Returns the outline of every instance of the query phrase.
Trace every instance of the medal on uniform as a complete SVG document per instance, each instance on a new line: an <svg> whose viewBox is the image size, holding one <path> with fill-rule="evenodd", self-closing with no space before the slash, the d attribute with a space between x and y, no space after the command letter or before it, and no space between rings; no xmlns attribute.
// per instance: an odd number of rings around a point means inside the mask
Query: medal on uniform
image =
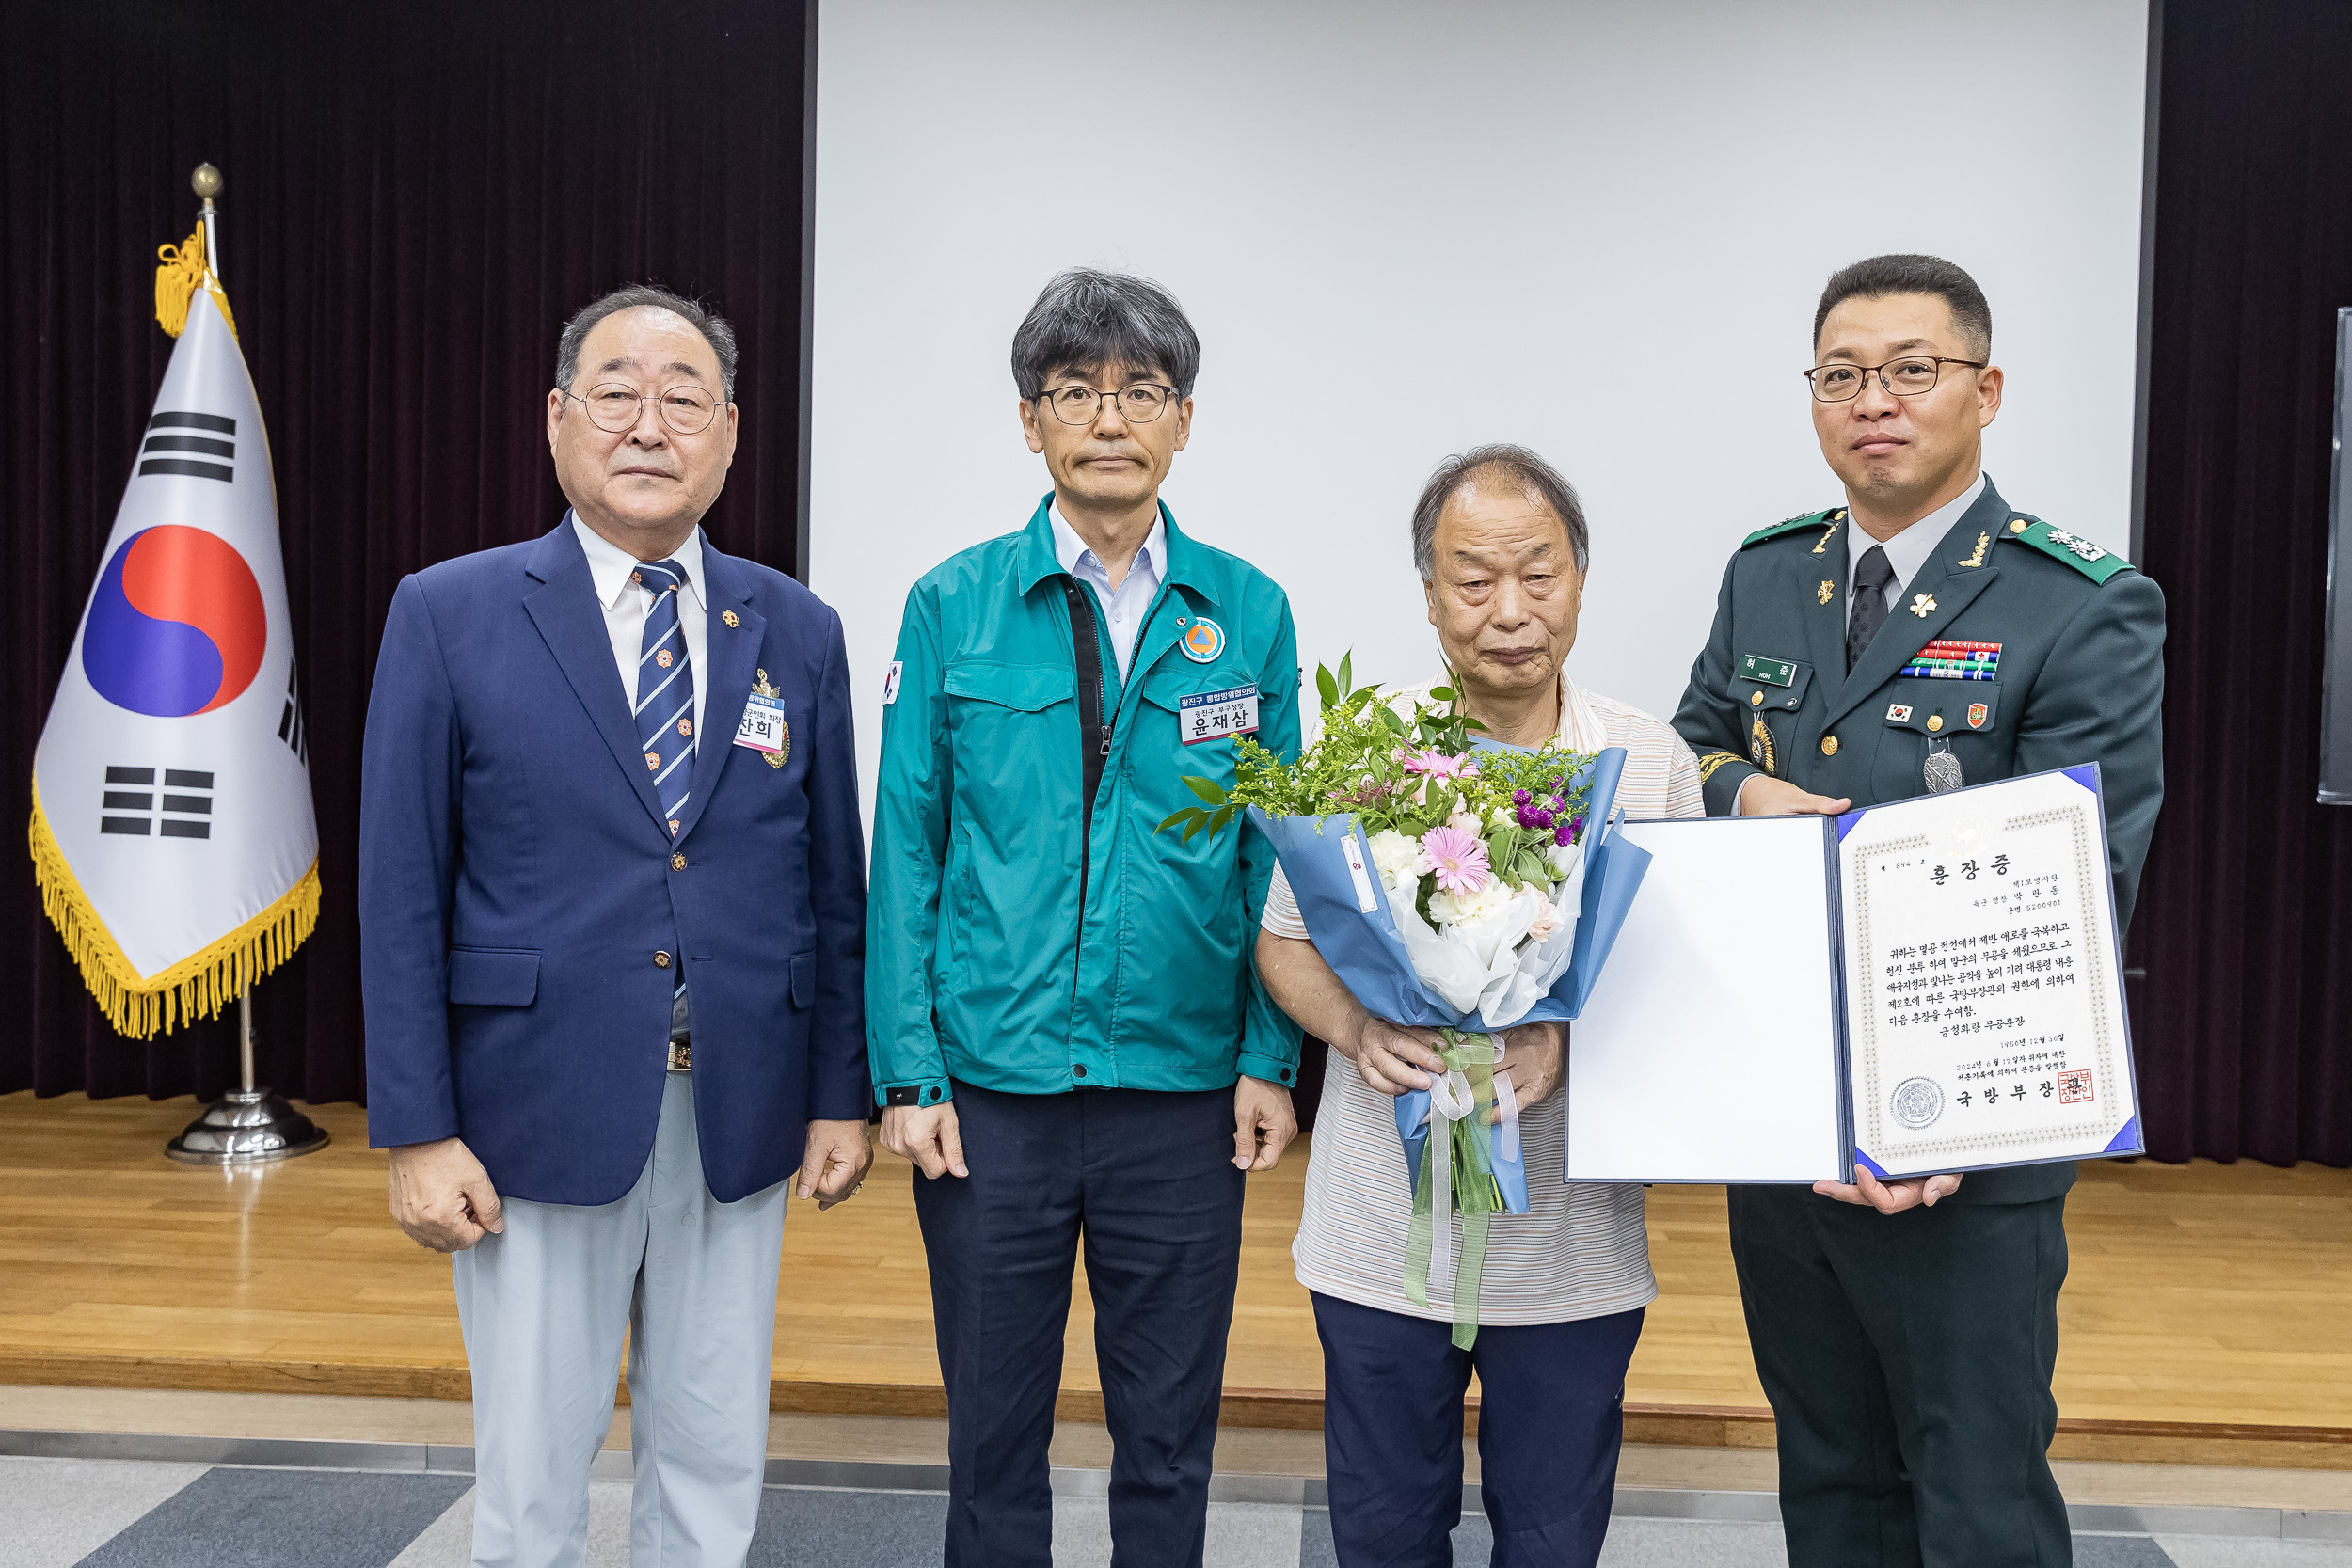
<svg viewBox="0 0 2352 1568"><path fill-rule="evenodd" d="M1754 721L1751 735L1751 757L1756 766L1769 775L1777 777L1776 753L1771 733L1759 714Z"/></svg>
<svg viewBox="0 0 2352 1568"><path fill-rule="evenodd" d="M1948 741L1943 741L1926 756L1923 771L1924 783L1929 793L1945 793L1960 789L1963 785L1964 776L1961 763L1951 752Z"/></svg>

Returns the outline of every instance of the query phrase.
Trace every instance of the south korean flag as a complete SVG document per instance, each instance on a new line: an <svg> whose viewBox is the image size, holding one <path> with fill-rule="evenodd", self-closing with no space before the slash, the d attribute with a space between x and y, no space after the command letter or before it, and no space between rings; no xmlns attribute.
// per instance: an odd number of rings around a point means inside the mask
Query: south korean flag
<svg viewBox="0 0 2352 1568"><path fill-rule="evenodd" d="M318 912L317 836L300 714L267 437L251 380L212 279L193 294L36 753L31 842L46 909L115 1028L140 1038L218 1010L309 936Z"/></svg>

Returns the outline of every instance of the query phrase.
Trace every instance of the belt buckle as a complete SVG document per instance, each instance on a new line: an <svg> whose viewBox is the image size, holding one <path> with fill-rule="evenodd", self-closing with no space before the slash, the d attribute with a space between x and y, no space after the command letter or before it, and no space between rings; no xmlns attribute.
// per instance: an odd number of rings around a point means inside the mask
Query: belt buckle
<svg viewBox="0 0 2352 1568"><path fill-rule="evenodd" d="M691 1072L691 1037L675 1039L668 1041L667 1070L675 1073Z"/></svg>

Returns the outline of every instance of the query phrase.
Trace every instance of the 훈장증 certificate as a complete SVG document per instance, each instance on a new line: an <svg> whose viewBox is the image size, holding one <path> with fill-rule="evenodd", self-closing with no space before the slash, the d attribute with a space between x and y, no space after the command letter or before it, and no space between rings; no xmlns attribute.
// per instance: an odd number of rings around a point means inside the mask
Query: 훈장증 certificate
<svg viewBox="0 0 2352 1568"><path fill-rule="evenodd" d="M2138 1151L2140 1137L2096 768L2087 766L1874 807L1840 818L1839 862L1849 1084L1856 1160L1888 1178Z"/></svg>

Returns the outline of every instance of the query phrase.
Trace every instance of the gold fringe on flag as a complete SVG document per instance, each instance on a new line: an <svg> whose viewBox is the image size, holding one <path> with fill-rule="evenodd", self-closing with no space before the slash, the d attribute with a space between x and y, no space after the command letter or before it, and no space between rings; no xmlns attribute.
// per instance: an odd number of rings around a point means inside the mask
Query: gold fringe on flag
<svg viewBox="0 0 2352 1568"><path fill-rule="evenodd" d="M211 274L202 225L200 221L192 234L179 245L163 245L157 252L163 264L158 267L155 279L156 319L167 335L176 339L184 330L188 309L196 288L201 287L211 293L234 336L235 325L224 292Z"/></svg>
<svg viewBox="0 0 2352 1568"><path fill-rule="evenodd" d="M36 784L29 833L31 853L44 907L92 994L117 1032L141 1040L201 1018L217 1017L246 988L284 962L315 928L322 895L316 861L283 896L235 930L152 977L142 977L122 953L91 905L47 824Z"/></svg>

